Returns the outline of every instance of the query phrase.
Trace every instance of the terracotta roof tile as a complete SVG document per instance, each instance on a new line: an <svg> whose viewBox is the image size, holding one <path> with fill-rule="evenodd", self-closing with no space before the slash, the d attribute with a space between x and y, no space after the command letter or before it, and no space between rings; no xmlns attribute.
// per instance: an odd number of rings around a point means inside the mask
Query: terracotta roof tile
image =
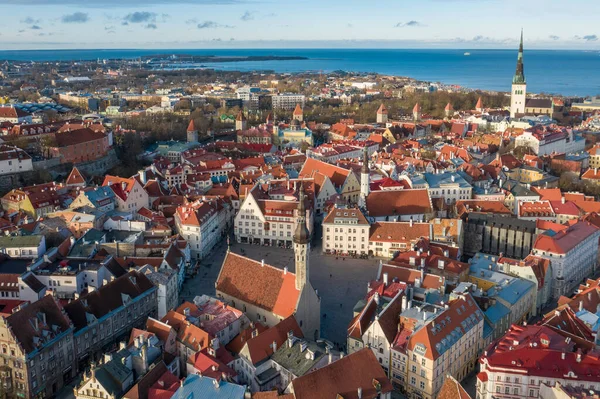
<svg viewBox="0 0 600 399"><path fill-rule="evenodd" d="M425 189L413 189L409 190L378 191L370 193L367 200L368 217L411 215L428 214L432 214L432 206L428 191Z"/></svg>
<svg viewBox="0 0 600 399"><path fill-rule="evenodd" d="M294 313L300 292L295 288L295 274L271 266L245 257L228 251L216 284L216 290L241 300L272 312L282 317L288 317Z"/></svg>
<svg viewBox="0 0 600 399"><path fill-rule="evenodd" d="M371 349L366 348L344 357L322 368L307 374L292 381L293 388L296 399L308 399L335 398L339 395L345 399L358 399L358 387L362 388L362 399L373 399L384 393L390 393L393 389L391 383L384 372Z"/></svg>

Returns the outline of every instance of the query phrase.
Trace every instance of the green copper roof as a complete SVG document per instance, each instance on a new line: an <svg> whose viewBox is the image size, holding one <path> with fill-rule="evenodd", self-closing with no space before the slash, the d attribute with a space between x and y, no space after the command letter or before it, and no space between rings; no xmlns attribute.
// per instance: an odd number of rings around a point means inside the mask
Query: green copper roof
<svg viewBox="0 0 600 399"><path fill-rule="evenodd" d="M523 30L521 33L521 37L519 50L517 63L516 70L515 74L513 78L513 84L525 84L526 82L524 74L523 55Z"/></svg>

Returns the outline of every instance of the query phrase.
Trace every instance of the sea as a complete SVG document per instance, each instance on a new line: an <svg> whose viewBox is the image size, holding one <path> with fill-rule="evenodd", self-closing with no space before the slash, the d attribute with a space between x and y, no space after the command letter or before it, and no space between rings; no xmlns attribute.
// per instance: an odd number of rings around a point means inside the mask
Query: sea
<svg viewBox="0 0 600 399"><path fill-rule="evenodd" d="M420 80L455 85L472 89L499 91L509 91L516 64L517 50L427 49L218 49L117 49L82 49L78 50L0 50L0 60L31 61L56 61L106 59L130 59L161 54L184 55L249 56L296 56L308 58L304 60L289 60L251 61L203 63L203 66L220 70L243 71L274 71L279 73L312 72L326 73L339 70L350 72L376 73L409 77ZM600 51L536 50L524 50L524 64L529 93L541 93L580 97L600 95Z"/></svg>

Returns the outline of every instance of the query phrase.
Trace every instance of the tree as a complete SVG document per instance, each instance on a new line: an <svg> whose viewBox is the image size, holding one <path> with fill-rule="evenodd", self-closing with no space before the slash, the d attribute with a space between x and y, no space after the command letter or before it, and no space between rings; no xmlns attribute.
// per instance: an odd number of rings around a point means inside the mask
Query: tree
<svg viewBox="0 0 600 399"><path fill-rule="evenodd" d="M514 156L518 159L523 159L524 155L535 155L534 151L530 146L526 145L522 145L514 148L513 153Z"/></svg>

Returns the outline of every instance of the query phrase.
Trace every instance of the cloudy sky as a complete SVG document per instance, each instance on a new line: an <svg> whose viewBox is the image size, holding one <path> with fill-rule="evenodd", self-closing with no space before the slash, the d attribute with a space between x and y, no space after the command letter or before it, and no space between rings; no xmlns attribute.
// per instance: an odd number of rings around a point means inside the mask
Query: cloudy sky
<svg viewBox="0 0 600 399"><path fill-rule="evenodd" d="M600 49L600 28L597 18L600 13L600 0L580 0L573 4L558 0L297 0L0 0L3 27L0 31L0 49L77 48L243 48L328 47L459 48L514 48L522 26L525 30L526 46L531 49Z"/></svg>

